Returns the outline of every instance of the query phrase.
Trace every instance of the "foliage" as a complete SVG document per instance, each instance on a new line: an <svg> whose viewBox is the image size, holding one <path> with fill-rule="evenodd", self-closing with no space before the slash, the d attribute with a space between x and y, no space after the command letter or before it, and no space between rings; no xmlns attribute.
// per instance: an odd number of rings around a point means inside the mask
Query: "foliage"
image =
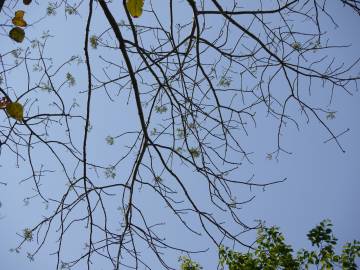
<svg viewBox="0 0 360 270"><path fill-rule="evenodd" d="M23 106L18 102L11 102L7 104L6 109L6 110L10 117L11 117L19 121L22 121L23 119Z"/></svg>
<svg viewBox="0 0 360 270"><path fill-rule="evenodd" d="M30 222L19 229L19 241L13 250L34 260L51 246L54 256L54 269L149 269L151 264L171 270L175 262L166 255L180 251L189 256L181 259L182 268L201 268L189 259L192 254L205 251L173 244L167 234L186 235L207 239L209 246L218 247L224 240L242 245L241 236L260 225L256 222L247 222L240 209L267 187L283 182L287 178L267 176L267 181L253 172L255 153L270 160L277 160L291 152L283 139L289 128L301 130L302 124L316 121L328 135L327 140L343 152L342 139L348 129L333 125L338 115L332 99L344 95L352 96L358 90L360 59L341 59L351 47L334 38L328 28L337 27L339 7L350 16L359 13L357 1L347 0L326 1L284 0L174 0L166 1L134 0L112 1L99 0L35 1L0 0L1 21L0 76L0 168L11 174L10 181L21 182L25 207L38 207ZM224 257L238 259L254 269L266 261L271 262L271 267L293 267L295 261L292 251L276 228L262 228L260 246L256 253L242 254L225 249ZM302 264L333 260L332 250L329 246L326 253L309 255L302 253ZM310 234L314 242L332 246L333 238L322 239L326 230ZM265 149L259 149L258 141L251 141L260 126L268 129L259 140L267 141ZM350 244L337 261L351 260L357 252ZM17 194L7 182L0 182L1 188L10 194ZM12 168L13 162L25 178L13 179L17 171ZM72 236L83 238L75 244ZM65 252L70 245L74 252ZM101 260L106 266L96 265Z"/></svg>
<svg viewBox="0 0 360 270"><path fill-rule="evenodd" d="M9 33L10 38L11 38L15 41L19 43L20 43L24 40L25 36L25 33L23 29L19 27L15 27L11 29Z"/></svg>
<svg viewBox="0 0 360 270"><path fill-rule="evenodd" d="M141 16L143 8L144 2L144 0L127 0L126 4L127 6L127 8L132 17L137 18Z"/></svg>
<svg viewBox="0 0 360 270"><path fill-rule="evenodd" d="M30 241L30 243L33 239L33 237L31 229L27 228L25 228L23 232L23 236L26 241Z"/></svg>
<svg viewBox="0 0 360 270"><path fill-rule="evenodd" d="M183 270L199 270L203 268L197 263L193 261L188 257L184 256L181 256L179 259L180 263L181 261L180 269Z"/></svg>
<svg viewBox="0 0 360 270"><path fill-rule="evenodd" d="M19 43L23 42L23 41L25 37L25 31L20 27L25 27L27 26L27 22L24 19L25 11L21 10L17 10L12 20L13 25L15 25L15 27L10 30L9 35L10 38Z"/></svg>
<svg viewBox="0 0 360 270"><path fill-rule="evenodd" d="M19 10L15 12L15 15L13 19L12 20L12 21L15 26L22 27L26 27L27 25L26 21L23 18L25 14L26 13L22 10Z"/></svg>
<svg viewBox="0 0 360 270"><path fill-rule="evenodd" d="M336 254L335 249L338 240L332 235L332 223L328 220L324 220L307 234L307 236L312 245L316 247L316 250L309 250L301 249L295 256L291 246L285 243L285 239L278 227L272 227L268 228L263 226L258 229L258 235L255 247L246 253L242 253L234 251L222 245L219 250L219 263L222 268L226 267L230 270L265 270L288 269L311 269L312 266L318 269L333 269L337 267L346 270L353 270L357 269L356 259L360 258L360 242L356 240L350 243L346 243L343 247L341 254Z"/></svg>

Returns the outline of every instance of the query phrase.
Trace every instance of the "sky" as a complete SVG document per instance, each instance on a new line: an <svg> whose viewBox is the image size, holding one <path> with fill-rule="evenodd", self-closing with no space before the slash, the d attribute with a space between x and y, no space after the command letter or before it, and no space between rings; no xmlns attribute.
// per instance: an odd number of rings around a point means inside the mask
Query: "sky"
<svg viewBox="0 0 360 270"><path fill-rule="evenodd" d="M327 106L329 99L328 89L319 87L307 98L336 112L336 119L327 119L327 124L338 134L345 130L350 130L339 138L345 154L332 141L324 143L330 136L312 116L308 124L297 109L292 112L299 117L300 130L290 124L283 131L281 142L292 155L282 154L269 160L268 155L276 144L276 123L262 110L258 111L256 127L250 126L248 136L241 138L246 146L253 151L252 164L246 163L236 172L243 179L249 179L254 173L260 182L274 181L286 178L285 182L264 188L253 189L243 188L234 190L234 195L241 201L255 196L254 200L242 207L240 213L244 221L254 225L254 220L263 219L267 224L279 226L288 241L296 249L309 246L305 234L323 219L330 218L334 225L334 233L338 237L340 246L347 241L360 238L359 192L360 188L359 177L360 173L359 158L360 148L359 93L354 90L352 96L340 90L335 92L331 105ZM55 249L57 234L51 230L46 244L32 262L26 255L27 249L35 246L34 242L22 249L19 254L9 251L19 243L23 229L32 226L51 210L52 205L46 205L37 198L26 200L34 194L32 180L26 180L30 171L26 159L18 164L14 155L3 147L0 156L0 181L7 185L0 184L0 255L1 269L55 269L55 256L49 256ZM107 145L106 136L115 137L123 131L133 130L138 127L135 108L127 105L128 92L122 92L118 95L111 92L116 101L111 103L103 91L95 90L93 96L91 119L92 129L89 136L89 159L105 167L113 164L126 149L124 145L132 142L125 137L116 138L114 145ZM74 55L82 55L86 12L82 12L79 16L66 16L59 10L56 16L47 17L25 30L30 39L35 38L49 28L51 37L43 54L53 57L54 65ZM198 237L186 231L144 186L137 191L137 202L152 223L167 221L160 229L168 241L181 247L201 250L209 248L209 252L190 256L206 269L213 269L217 261L217 251L206 236ZM337 50L331 56L348 63L359 57L360 31L357 27L359 16L340 5L331 4L330 8L340 26L336 29L329 19L325 19L324 30L328 32L329 40L339 44L351 44L351 47ZM56 83L67 104L80 104L72 109L81 115L84 111L86 76L83 64L66 65L56 76ZM63 173L44 146L35 145L32 150L34 163L39 166L44 163L49 170L44 172L42 189L50 197L59 197L66 188ZM70 257L84 250L85 235L80 224L64 236L67 244L63 254ZM44 91L34 91L26 96L28 109L33 100L40 112L55 111L54 102L57 98ZM27 69L22 66L7 73L7 78L12 88L8 93L20 95L22 87L26 89L28 81L23 79ZM92 50L91 57L97 78L103 79L102 70L110 67L100 60L100 56L116 61L116 51L106 54L99 50ZM207 194L200 183L190 182L191 194L206 209L208 201ZM42 18L46 11L45 5L34 4L26 8L26 19L30 22ZM109 223L118 225L121 218L118 201L108 199ZM117 170L115 179L106 179L103 170L96 171L89 169L92 176L99 174L99 181L119 181L131 165L130 161ZM96 34L105 30L101 9L97 6L91 31ZM73 118L71 125L74 131L74 143L80 145L82 138L82 122ZM61 125L49 124L49 136L61 138L66 135ZM2 25L3 31L1 37L4 46L1 50L6 51L17 46L6 37L7 26ZM184 166L179 168L180 174L187 179L195 178L193 172ZM68 152L60 150L66 166L75 167ZM94 262L94 269L110 269L101 258ZM67 72L71 72L76 81L74 86L69 85L65 78ZM31 71L31 83L41 78L41 72ZM168 253L173 266L177 266L177 258L180 254ZM1 13L1 23L10 16L8 9ZM143 257L151 259L146 247L141 247ZM74 216L83 216L84 208L74 210ZM1 112L2 125L8 121L5 113ZM117 69L109 69L110 76L117 76ZM244 235L244 241L251 241L254 235ZM147 19L145 14L138 21L145 24ZM155 6L161 7L158 1L152 1ZM281 81L273 87L282 87ZM25 8L19 2L17 8ZM196 226L196 220L188 220ZM25 47L31 42L26 40ZM232 84L237 83L235 76Z"/></svg>

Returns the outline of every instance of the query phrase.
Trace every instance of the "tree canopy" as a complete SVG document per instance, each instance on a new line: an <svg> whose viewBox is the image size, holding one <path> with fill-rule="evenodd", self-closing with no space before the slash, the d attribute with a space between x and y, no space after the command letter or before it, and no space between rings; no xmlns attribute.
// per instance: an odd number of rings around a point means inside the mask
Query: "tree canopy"
<svg viewBox="0 0 360 270"><path fill-rule="evenodd" d="M340 254L336 254L336 248L337 240L332 231L332 223L328 220L323 220L320 224L310 230L307 236L312 246L316 248L315 250L300 249L294 256L293 248L289 245L285 243L284 235L280 232L278 227L267 227L263 225L256 230L258 234L255 246L250 249L247 253L243 253L232 250L227 247L221 246L219 250L219 261L220 269L225 269L234 270L265 270L288 269L296 270L297 269L339 269L353 270L358 269L356 261L360 256L360 242L356 240L346 243L343 247ZM199 270L203 268L200 265L187 257L181 257L181 270Z"/></svg>
<svg viewBox="0 0 360 270"><path fill-rule="evenodd" d="M98 269L97 261L112 268L159 269L174 269L178 265L168 254L192 254L206 251L174 244L168 237L167 231L174 226L195 236L207 238L214 249L226 244L251 248L251 244L243 241L243 234L258 228L262 223L246 221L240 210L253 200L253 194L242 196L243 192L258 190L283 182L287 177L258 179L256 173L244 173L245 168L253 163L253 150L247 143L252 131L260 125L271 125L272 133L262 135L271 142L264 158L278 160L292 152L282 141L288 128L299 129L305 123L316 121L327 134L326 142L335 144L340 152L346 152L340 140L349 129L333 129L329 123L338 113L330 106L338 95L353 95L358 89L359 75L359 56L349 60L340 58L351 46L333 41L330 29L338 26L337 10L341 9L351 16L360 16L359 2L355 0L318 1L300 0L243 1L237 0L192 0L54 1L0 1L1 36L0 61L0 96L1 100L0 153L2 166L8 168L15 163L19 170L8 169L6 175L26 186L25 204L34 203L39 211L33 214L31 223L25 224L18 245L11 250L18 253L25 250L29 259L33 261L42 250L49 250L55 258L55 269ZM257 264L260 258L246 257L247 261ZM225 262L231 252L222 248ZM262 232L277 235L277 229ZM1 189L8 184L0 181ZM184 257L184 263L193 263ZM76 237L78 244L70 240Z"/></svg>

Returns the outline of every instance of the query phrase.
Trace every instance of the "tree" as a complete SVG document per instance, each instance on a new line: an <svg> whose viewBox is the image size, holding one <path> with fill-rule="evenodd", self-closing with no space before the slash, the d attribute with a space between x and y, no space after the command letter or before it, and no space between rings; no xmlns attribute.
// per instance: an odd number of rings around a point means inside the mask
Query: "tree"
<svg viewBox="0 0 360 270"><path fill-rule="evenodd" d="M262 226L257 230L258 236L256 242L256 246L251 248L247 253L236 252L222 245L219 250L219 264L222 270L226 265L226 269L233 270L260 270L267 269L271 270L282 269L308 269L312 266L318 269L336 269L337 267L341 269L357 269L356 259L360 258L360 242L355 240L344 245L341 254L336 254L335 249L337 240L332 233L332 223L328 220L324 220L314 228L310 230L307 236L313 247L315 246L317 250L312 250L300 249L294 257L292 246L285 243L285 239L278 227L269 227ZM201 266L187 257L182 257L181 270L200 270Z"/></svg>
<svg viewBox="0 0 360 270"><path fill-rule="evenodd" d="M236 195L242 188L259 189L285 181L281 179L264 181L253 176L245 178L240 169L243 163L251 164L251 152L244 142L249 132L265 115L277 129L275 147L266 155L270 159L289 153L281 139L286 126L300 127L302 120L316 119L329 135L328 141L335 143L344 152L339 138L349 130L332 130L325 120L335 118L336 112L328 108L336 92L351 94L357 90L359 59L343 64L330 55L335 50L345 51L347 47L329 42L324 20L331 20L336 27L336 17L332 10L333 5L343 5L349 13L359 13L359 1L265 1L174 1L150 1L132 0L119 2L89 1L32 2L28 7L16 1L1 2L2 38L1 69L2 119L0 141L2 162L7 165L15 161L24 176L20 182L32 184L25 202L44 203L47 209L45 214L39 214L37 223L24 228L19 245L13 250L19 252L28 244L28 256L31 260L55 238L56 248L50 250L56 258L56 269L96 268L96 261L105 259L114 269L126 267L152 268L155 260L164 268L173 270L174 263L167 258L169 251L195 253L201 250L183 249L168 242L163 233L165 226L154 217L154 208L177 221L183 228L198 236L205 234L216 247L231 240L236 245L251 246L241 240L242 233L258 228L259 223L246 224L238 210L253 199L237 200ZM87 244L68 255L68 237L78 236ZM19 42L9 31L18 26L26 36L18 49L10 37ZM23 9L28 26L22 28L12 21L18 11ZM95 140L104 135L114 154L104 153ZM66 18L75 17L65 33L60 31L68 22L53 16L63 11ZM23 115L11 113L13 104L24 110ZM327 93L319 98L313 97L319 87ZM207 192L207 201L199 201L197 194ZM56 37L63 41L62 45L51 43ZM38 33L41 26L52 30Z"/></svg>

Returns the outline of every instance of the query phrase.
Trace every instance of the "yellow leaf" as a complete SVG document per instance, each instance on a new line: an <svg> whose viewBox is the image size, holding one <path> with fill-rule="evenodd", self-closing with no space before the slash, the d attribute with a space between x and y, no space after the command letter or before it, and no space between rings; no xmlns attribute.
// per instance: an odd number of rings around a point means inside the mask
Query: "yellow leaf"
<svg viewBox="0 0 360 270"><path fill-rule="evenodd" d="M16 102L12 102L7 105L6 110L10 117L11 117L21 122L23 119L23 107L20 103Z"/></svg>
<svg viewBox="0 0 360 270"><path fill-rule="evenodd" d="M27 25L26 21L23 19L25 12L23 10L19 10L15 12L15 16L12 20L12 23L16 26L22 27L26 27Z"/></svg>
<svg viewBox="0 0 360 270"><path fill-rule="evenodd" d="M141 16L143 9L144 0L127 0L127 1L126 5L129 12L132 17L136 18L140 16Z"/></svg>
<svg viewBox="0 0 360 270"><path fill-rule="evenodd" d="M24 30L19 27L14 27L9 33L10 38L11 38L17 42L21 43L24 40L25 34Z"/></svg>

